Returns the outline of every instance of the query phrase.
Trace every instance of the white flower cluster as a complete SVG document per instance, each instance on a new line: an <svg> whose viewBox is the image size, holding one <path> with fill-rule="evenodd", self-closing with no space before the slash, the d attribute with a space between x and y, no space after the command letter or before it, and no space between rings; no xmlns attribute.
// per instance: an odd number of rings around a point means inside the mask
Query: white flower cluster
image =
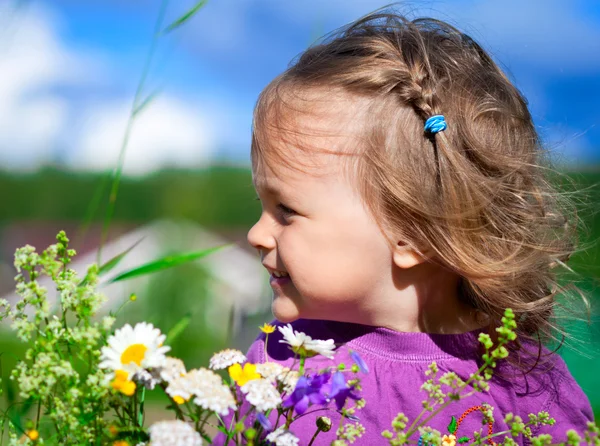
<svg viewBox="0 0 600 446"><path fill-rule="evenodd" d="M265 379L274 384L279 383L283 385L283 388L286 393L290 393L294 390L300 376L298 371L292 370L277 363L273 362L266 362L256 365L256 371Z"/></svg>
<svg viewBox="0 0 600 446"><path fill-rule="evenodd" d="M209 368L215 370L220 370L225 369L234 364L238 363L242 363L246 362L246 357L241 351L233 349L225 349L213 355L210 360L209 364Z"/></svg>
<svg viewBox="0 0 600 446"><path fill-rule="evenodd" d="M193 427L186 423L180 420L176 420L172 421L163 421L155 423L149 428L151 446L202 446L203 442L199 433L195 431Z"/></svg>
<svg viewBox="0 0 600 446"><path fill-rule="evenodd" d="M203 368L192 370L183 376L172 381L167 388L166 391L172 398L179 397L186 401L195 395L194 403L203 408L217 413L224 416L228 415L229 409L236 410L235 400L229 388L223 382L220 376L210 370Z"/></svg>
<svg viewBox="0 0 600 446"><path fill-rule="evenodd" d="M177 358L166 356L163 366L158 369L160 379L166 383L170 383L176 379L186 375L186 369L183 361Z"/></svg>
<svg viewBox="0 0 600 446"><path fill-rule="evenodd" d="M266 440L273 443L277 446L297 446L299 443L299 439L293 434L282 426L267 435Z"/></svg>
<svg viewBox="0 0 600 446"><path fill-rule="evenodd" d="M241 387L241 391L246 395L246 400L260 412L265 412L272 409L276 409L278 405L282 403L282 399L277 389L266 379L255 379L249 381Z"/></svg>

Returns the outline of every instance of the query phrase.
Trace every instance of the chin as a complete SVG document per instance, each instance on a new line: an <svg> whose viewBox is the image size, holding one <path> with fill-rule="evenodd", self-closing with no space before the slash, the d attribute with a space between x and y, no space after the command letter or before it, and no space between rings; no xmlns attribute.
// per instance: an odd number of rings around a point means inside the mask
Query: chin
<svg viewBox="0 0 600 446"><path fill-rule="evenodd" d="M282 323L290 323L298 320L301 316L299 309L290 299L284 298L276 298L272 303L272 312L275 318Z"/></svg>

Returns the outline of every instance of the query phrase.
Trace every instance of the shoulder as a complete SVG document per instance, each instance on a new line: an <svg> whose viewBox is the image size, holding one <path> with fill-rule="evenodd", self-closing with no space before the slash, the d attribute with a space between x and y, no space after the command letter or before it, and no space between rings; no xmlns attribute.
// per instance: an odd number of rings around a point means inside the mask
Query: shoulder
<svg viewBox="0 0 600 446"><path fill-rule="evenodd" d="M526 421L528 413L548 412L551 418L555 419L555 424L551 426L540 426L532 430L534 435L545 434L552 434L554 442L566 440L566 431L573 429L581 435L586 430L588 422L594 419L593 413L589 400L570 372L566 363L558 354L543 348L542 353L544 361L530 373L524 374L514 381L513 388L518 401L522 416Z"/></svg>

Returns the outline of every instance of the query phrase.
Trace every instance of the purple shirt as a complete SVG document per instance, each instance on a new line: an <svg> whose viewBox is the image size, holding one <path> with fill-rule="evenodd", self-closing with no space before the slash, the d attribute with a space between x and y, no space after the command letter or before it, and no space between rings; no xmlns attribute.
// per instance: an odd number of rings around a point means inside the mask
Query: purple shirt
<svg viewBox="0 0 600 446"><path fill-rule="evenodd" d="M361 395L366 401L366 406L356 413L367 432L353 444L362 445L379 445L388 444L380 432L392 429L390 424L399 411L409 418L409 426L422 410L422 403L426 395L420 388L426 378L425 373L431 361L436 361L439 369L438 377L447 371L453 371L464 380L479 368L480 360L477 337L481 330L453 335L397 332L389 329L329 321L299 320L292 324L295 330L303 332L315 339L333 339L338 347L333 361L320 355L306 360L306 369L315 370L344 362L349 368L353 363L348 350L355 350L369 367L369 374L360 373L362 389ZM503 420L505 413L511 412L527 421L529 413L548 412L556 421L555 426L543 426L533 434L546 433L552 434L555 442L566 440L566 431L572 428L582 433L594 418L588 399L572 376L563 360L555 353L551 359L552 369L542 374L531 373L526 376L504 363L503 372L515 374L509 381L494 377L488 393L477 393L463 400L451 403L447 408L431 420L428 425L447 435L452 415L458 419L469 408L486 402L494 407L495 421L492 432L499 432L508 428ZM307 445L316 430L317 416L327 415L333 422L333 428L327 433L321 432L314 444L328 445L333 441L340 419L333 402L329 404L334 410L319 410L313 413L307 413L320 407L311 406L305 415L291 425L291 431L300 438L300 445ZM264 351L265 334L261 334L248 351L248 361L254 363L273 361L289 367L294 362L293 355L287 344L279 343L283 336L276 331L268 336L268 360ZM465 417L456 433L457 439L465 435L473 440L473 432L482 428L482 413L476 410ZM523 436L516 439L518 444L530 444ZM444 385L441 390L448 393L448 388ZM487 426L482 432L487 433Z"/></svg>

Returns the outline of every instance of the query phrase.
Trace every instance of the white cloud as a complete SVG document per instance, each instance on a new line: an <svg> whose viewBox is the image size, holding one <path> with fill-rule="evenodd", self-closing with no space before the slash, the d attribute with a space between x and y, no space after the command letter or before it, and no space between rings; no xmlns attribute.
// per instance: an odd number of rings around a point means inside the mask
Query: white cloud
<svg viewBox="0 0 600 446"><path fill-rule="evenodd" d="M62 21L49 7L37 3L17 11L0 5L0 167L6 170L33 171L45 163L56 161L57 155L55 151L60 150L62 160L74 169L95 171L115 168L117 164L130 108L131 98L112 99L110 89L123 84L114 75L109 56L96 48L75 48L61 37ZM145 174L167 165L192 167L206 162L215 144L210 125L188 98L184 99L168 96L160 96L136 118L126 154L124 173L131 175ZM96 91L97 87L102 87L103 97L108 99L89 101L84 94ZM77 91L69 96L68 90Z"/></svg>
<svg viewBox="0 0 600 446"><path fill-rule="evenodd" d="M0 163L14 165L22 169L32 169L42 160L49 157L54 141L64 129L68 112L68 106L65 100L56 94L49 91L49 87L67 82L73 82L81 68L76 58L58 43L56 36L56 32L52 25L54 20L48 12L42 9L30 9L27 14L18 14L0 5Z"/></svg>
<svg viewBox="0 0 600 446"><path fill-rule="evenodd" d="M181 100L171 96L164 95L158 97L143 111L135 118L125 154L124 173L128 175L141 175L149 173L165 165L184 167L194 167L207 162L215 145L207 120L195 108ZM130 110L130 101L122 101L101 103L90 109L80 129L80 134L69 161L73 168L88 170L105 170L114 168L117 164Z"/></svg>

